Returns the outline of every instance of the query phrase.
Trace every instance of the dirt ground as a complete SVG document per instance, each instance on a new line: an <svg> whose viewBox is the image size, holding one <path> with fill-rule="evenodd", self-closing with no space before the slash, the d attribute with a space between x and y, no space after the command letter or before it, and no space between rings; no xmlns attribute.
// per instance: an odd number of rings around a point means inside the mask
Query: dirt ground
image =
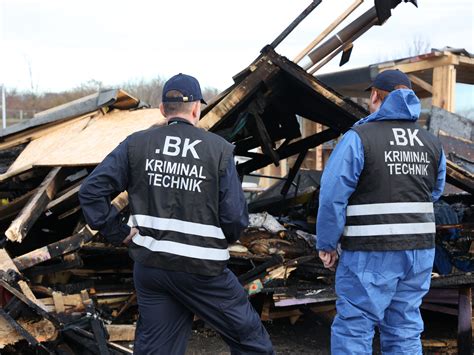
<svg viewBox="0 0 474 355"><path fill-rule="evenodd" d="M264 323L271 337L276 353L284 355L295 354L330 354L330 321L315 314L307 313L295 325L291 325L287 319L283 319ZM228 347L222 340L219 335L210 329L201 327L198 329L194 330L187 349L187 355L197 355L206 354L219 355L230 354ZM425 331L422 336L423 339L456 339L456 333L457 321L455 317L426 312L423 315L425 322ZM425 349L424 354L445 354L456 353L445 349L440 349L436 351L432 351ZM374 342L374 354L380 354L380 348L377 338Z"/></svg>

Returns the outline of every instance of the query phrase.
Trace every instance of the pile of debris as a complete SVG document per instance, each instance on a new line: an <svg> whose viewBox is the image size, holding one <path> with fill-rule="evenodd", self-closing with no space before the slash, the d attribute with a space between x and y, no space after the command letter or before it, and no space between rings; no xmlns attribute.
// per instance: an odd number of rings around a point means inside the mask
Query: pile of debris
<svg viewBox="0 0 474 355"><path fill-rule="evenodd" d="M52 349L61 349L62 353L78 353L85 349L97 353L131 353L130 349L115 343L132 341L138 315L132 275L132 261L128 256L126 247L109 245L99 233L86 226L78 200L78 192L83 181L98 163L130 133L165 122L158 110L148 108L123 90L112 90L87 97L40 114L35 119L0 132L0 159L3 166L0 177L0 195L4 204L0 207L0 233L5 236L1 241L0 257L1 315L0 347L4 353L15 352L26 344L52 353ZM302 313L293 307L282 309L278 307L309 302L333 301L332 272L325 271L315 255L315 235L309 233L311 229L287 222L281 224L268 213L251 214L251 223L239 242L230 247L231 258L230 266L251 295L261 294L264 298L261 310L263 320L289 316L294 322ZM121 192L110 203L122 214L124 219L128 219L128 200L126 192Z"/></svg>
<svg viewBox="0 0 474 355"><path fill-rule="evenodd" d="M158 109L145 109L145 105L122 90L108 90L38 114L33 120L2 131L0 141L0 160L2 167L0 178L0 193L3 203L0 207L0 230L3 237L0 252L1 291L0 346L2 353L16 350L8 347L22 339L51 353L53 348L61 349L64 354L80 353L86 348L97 353L130 353L129 349L113 344L114 340L133 341L136 310L129 310L136 303L131 272L132 266L125 247L113 247L85 224L78 200L78 191L86 176L109 152L131 133L165 122ZM125 211L128 204L126 191L115 197L112 203L118 210ZM52 342L47 348L42 342Z"/></svg>
<svg viewBox="0 0 474 355"><path fill-rule="evenodd" d="M122 90L108 90L44 112L28 122L0 131L0 218L1 249L0 254L0 347L3 353L17 353L20 346L29 345L48 353L74 354L87 352L99 354L133 353L117 342L133 340L137 311L132 275L132 261L127 255L127 248L108 244L100 234L86 226L78 200L79 187L92 170L116 146L130 134L164 122L159 110L150 108ZM307 310L315 312L332 312L334 308L334 272L323 268L315 250L315 228L320 172L306 173L300 170L308 150L336 138L367 114L366 110L318 81L312 73L341 51L346 62L354 40L375 24L382 24L399 1L376 1L376 6L310 53L317 41L301 53L300 59L308 54L312 67L317 66L311 73L275 52L275 47L321 1L315 1L271 45L264 48L258 58L234 78L235 83L212 100L203 112L199 126L223 137L235 145L235 153L246 160L236 167L242 177L270 164L292 156L297 157L286 178L260 195L250 204L251 224L238 243L230 246L231 259L229 265L251 296L264 321L287 316L293 323ZM449 181L472 194L473 176L461 166L449 163ZM323 131L302 138L299 121L303 118L326 126ZM122 191L110 202L126 219L128 215L128 194ZM342 15L326 32L330 33L354 8ZM470 208L472 195L462 197L464 205ZM472 228L463 224L462 228L472 237ZM471 275L464 275L463 282L473 283Z"/></svg>

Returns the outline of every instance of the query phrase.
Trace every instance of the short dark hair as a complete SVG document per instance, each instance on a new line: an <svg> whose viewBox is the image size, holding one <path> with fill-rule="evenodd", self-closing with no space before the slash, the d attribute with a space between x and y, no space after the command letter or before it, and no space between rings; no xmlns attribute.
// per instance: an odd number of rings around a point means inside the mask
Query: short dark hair
<svg viewBox="0 0 474 355"><path fill-rule="evenodd" d="M163 102L163 108L165 115L169 117L170 116L181 114L186 114L190 113L192 108L193 102ZM166 97L183 97L183 95L180 91L174 90L170 90L170 91L166 93Z"/></svg>

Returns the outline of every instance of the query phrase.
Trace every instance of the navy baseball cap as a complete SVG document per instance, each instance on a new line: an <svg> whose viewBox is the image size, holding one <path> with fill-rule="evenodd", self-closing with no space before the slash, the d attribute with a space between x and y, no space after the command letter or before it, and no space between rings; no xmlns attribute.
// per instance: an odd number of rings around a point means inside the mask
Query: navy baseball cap
<svg viewBox="0 0 474 355"><path fill-rule="evenodd" d="M394 91L396 86L400 85L404 85L410 89L412 89L411 82L407 75L400 70L396 69L397 70L387 70L382 72L377 75L373 82L365 91L370 91L372 87L383 90L389 92Z"/></svg>
<svg viewBox="0 0 474 355"><path fill-rule="evenodd" d="M168 80L165 84L163 88L162 97L162 102L188 102L199 101L204 104L208 104L203 99L201 90L200 85L197 79L189 75L179 73ZM174 90L179 92L183 95L179 97L166 97L167 93Z"/></svg>

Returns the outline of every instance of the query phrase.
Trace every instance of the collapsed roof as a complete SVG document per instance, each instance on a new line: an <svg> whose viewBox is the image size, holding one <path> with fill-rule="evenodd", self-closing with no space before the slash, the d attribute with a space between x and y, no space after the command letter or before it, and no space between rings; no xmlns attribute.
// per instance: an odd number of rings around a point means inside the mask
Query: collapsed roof
<svg viewBox="0 0 474 355"><path fill-rule="evenodd" d="M216 98L203 112L199 126L222 136L236 145L235 154L250 158L249 160L237 166L238 172L244 175L261 168L271 163L277 164L281 160L296 154L305 154L307 150L337 137L346 131L359 119L367 115L366 110L322 83L293 62L278 54L268 45L262 51L261 55L246 69L234 77L235 83ZM303 118L328 126L326 130L300 140L301 135L299 122ZM261 148L262 153L256 153L255 148Z"/></svg>

